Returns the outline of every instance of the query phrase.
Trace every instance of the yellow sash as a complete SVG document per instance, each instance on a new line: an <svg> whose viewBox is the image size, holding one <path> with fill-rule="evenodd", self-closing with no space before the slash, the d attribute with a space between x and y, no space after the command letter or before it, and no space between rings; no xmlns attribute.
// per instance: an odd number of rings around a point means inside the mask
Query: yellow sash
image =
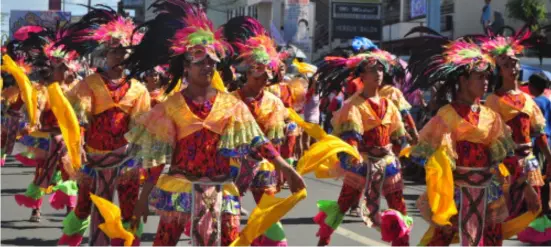
<svg viewBox="0 0 551 247"><path fill-rule="evenodd" d="M307 196L306 188L302 190L293 194L286 198L280 198L264 194L257 206L250 215L246 226L240 233L236 240L229 245L231 246L250 246L253 240L266 231L272 225L277 222L288 212Z"/></svg>

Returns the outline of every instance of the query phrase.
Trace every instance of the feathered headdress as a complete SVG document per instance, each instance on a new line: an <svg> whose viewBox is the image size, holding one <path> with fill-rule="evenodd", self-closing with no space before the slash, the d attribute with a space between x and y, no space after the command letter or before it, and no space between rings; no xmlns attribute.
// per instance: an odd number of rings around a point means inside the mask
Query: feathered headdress
<svg viewBox="0 0 551 247"><path fill-rule="evenodd" d="M238 58L241 61L240 66L252 71L253 76L263 74L264 72L268 73L269 77L272 77L274 72L278 71L281 61L275 47L275 43L271 37L264 35L259 35L248 39L245 43L237 44L240 54Z"/></svg>
<svg viewBox="0 0 551 247"><path fill-rule="evenodd" d="M221 30L215 31L212 23L207 17L205 13L199 6L179 0L157 0L148 8L158 15L154 19L146 22L137 28L146 30L142 40L139 45L133 47L133 53L123 62L130 71L129 77L137 77L142 73L153 68L158 65L163 64L170 64L168 72L172 76L171 81L167 88L166 93L170 93L178 83L183 75L183 71L184 59L189 62L199 62L208 56L217 62L224 57L231 53L231 48L227 42L223 39Z"/></svg>
<svg viewBox="0 0 551 247"><path fill-rule="evenodd" d="M139 32L134 32L135 26L132 20L118 15L116 11L109 7L104 5L98 5L95 7L90 7L90 11L77 22L69 25L68 29L70 34L58 40L57 45L63 45L63 50L74 51L82 56L94 52L99 46L108 47L130 47L139 43L143 35Z"/></svg>
<svg viewBox="0 0 551 247"><path fill-rule="evenodd" d="M447 78L450 76L458 75L464 72L471 72L476 71L480 72L484 71L488 71L495 67L494 61L488 54L484 53L478 45L465 41L459 40L450 42L449 44L444 46L445 50L441 55L434 56L431 64L430 64L426 74L430 79L437 80L442 80Z"/></svg>
<svg viewBox="0 0 551 247"><path fill-rule="evenodd" d="M363 37L355 37L352 42L352 47L354 51L355 52L359 52L363 50L366 51L377 49L378 49L378 45L377 47L370 39Z"/></svg>
<svg viewBox="0 0 551 247"><path fill-rule="evenodd" d="M279 67L281 64L280 55L277 51L275 43L263 26L261 25L259 21L251 17L240 16L229 20L223 27L225 37L235 49L237 53L232 62L239 64L238 68L243 71L248 70L252 70L253 76L258 76L262 75L266 72L270 78L272 77L274 72L278 71Z"/></svg>
<svg viewBox="0 0 551 247"><path fill-rule="evenodd" d="M121 46L126 47L138 44L142 40L143 34L138 32L138 33L133 34L134 28L135 30L135 25L132 19L119 16L114 16L114 19L104 24L100 24L99 26L90 28L89 31L89 35L84 37L85 40L94 40L102 44L107 44L110 46Z"/></svg>
<svg viewBox="0 0 551 247"><path fill-rule="evenodd" d="M32 72L32 65L28 59L26 59L26 52L21 50L21 46L20 45L21 41L17 39L15 39L8 42L3 46L2 47L2 54L6 54L10 56L15 63L23 70L25 74L28 74Z"/></svg>
<svg viewBox="0 0 551 247"><path fill-rule="evenodd" d="M458 76L466 72L481 71L490 71L495 65L494 60L477 45L470 40L479 40L484 35L470 35L461 37L455 40L452 40L427 27L415 27L406 34L406 36L417 32L429 34L423 37L419 44L417 44L408 62L408 66L407 70L411 75L411 85L409 92L419 89L427 89L444 80L444 87L450 89L455 86Z"/></svg>
<svg viewBox="0 0 551 247"><path fill-rule="evenodd" d="M517 54L521 54L524 49L524 45L521 44L523 40L517 40L512 37L505 37L499 36L493 39L488 38L482 42L481 47L484 51L490 54L495 57L503 55L511 56L515 56Z"/></svg>
<svg viewBox="0 0 551 247"><path fill-rule="evenodd" d="M74 72L80 70L80 63L78 62L79 54L75 51L68 51L64 49L64 45L55 42L68 36L71 32L67 25L65 25L54 30L37 26L29 26L23 27L16 31L13 36L18 40L17 48L25 53L26 61L30 63L33 67L42 67L40 68L55 66L62 63L66 65L68 69ZM16 61L21 61L21 59L16 59Z"/></svg>
<svg viewBox="0 0 551 247"><path fill-rule="evenodd" d="M326 57L324 63L317 69L318 80L322 86L320 88L322 95L323 96L327 95L333 91L339 90L343 87L343 83L347 80L349 76L357 72L361 68L365 66L374 66L378 64L383 65L385 74L389 75L397 62L397 61L393 55L383 50L372 50L374 51L369 51L355 55L348 58L330 56Z"/></svg>
<svg viewBox="0 0 551 247"><path fill-rule="evenodd" d="M214 31L212 22L207 18L206 13L196 8L190 8L188 15L181 20L185 27L177 31L172 40L172 44L171 49L174 56L185 54L188 59L193 63L203 60L207 55L212 59L219 63L221 57L226 57L229 45L223 39L222 31L221 29Z"/></svg>

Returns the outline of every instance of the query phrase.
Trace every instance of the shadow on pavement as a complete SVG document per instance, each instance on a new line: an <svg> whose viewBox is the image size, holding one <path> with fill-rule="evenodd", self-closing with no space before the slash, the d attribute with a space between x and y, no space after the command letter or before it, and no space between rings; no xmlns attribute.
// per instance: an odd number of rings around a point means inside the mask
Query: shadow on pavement
<svg viewBox="0 0 551 247"><path fill-rule="evenodd" d="M413 202L417 201L418 197L419 199L419 195L409 194L404 194L403 196L405 200L410 201L415 201Z"/></svg>
<svg viewBox="0 0 551 247"><path fill-rule="evenodd" d="M281 219L280 222L284 225L303 225L308 224L313 225L315 224L312 217L303 217L299 218L289 218ZM358 223L363 222L361 219L357 220L349 220L345 219L341 222L344 224L351 223ZM242 219L240 223L243 226L247 224L247 219Z"/></svg>
<svg viewBox="0 0 551 247"><path fill-rule="evenodd" d="M1 240L1 244L6 245L15 245L20 246L24 245L31 246L53 246L57 245L57 240L45 240L38 238L24 238L20 237L20 238Z"/></svg>
<svg viewBox="0 0 551 247"><path fill-rule="evenodd" d="M26 189L4 189L0 190L1 195L4 196L14 195L16 194L25 193Z"/></svg>
<svg viewBox="0 0 551 247"><path fill-rule="evenodd" d="M26 172L12 173L2 172L2 175L12 175L21 176L30 175L34 175L35 172L33 171L30 171Z"/></svg>

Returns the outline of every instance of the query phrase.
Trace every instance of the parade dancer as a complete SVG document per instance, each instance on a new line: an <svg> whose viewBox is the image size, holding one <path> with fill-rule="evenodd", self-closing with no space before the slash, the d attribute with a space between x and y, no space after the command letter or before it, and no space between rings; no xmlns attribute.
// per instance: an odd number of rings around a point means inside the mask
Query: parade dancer
<svg viewBox="0 0 551 247"><path fill-rule="evenodd" d="M412 148L411 156L413 160L424 165L426 172L427 191L418 199L417 204L423 218L429 222L431 226L421 241L420 245L439 246L451 245L455 234L459 235L460 244L464 246L501 246L504 238L502 223L507 219L508 213L501 187L507 174L499 165L511 150L513 145L510 133L498 114L480 104L480 100L484 95L488 86L488 78L494 67L494 60L480 49L476 44L462 40L451 41L442 36L432 37L426 39L426 46L420 47L411 57L408 69L412 73L413 89L420 88L426 90L438 83L445 82L439 87L436 97L452 97L452 102L441 107L433 118L421 130L418 144Z"/></svg>
<svg viewBox="0 0 551 247"><path fill-rule="evenodd" d="M120 64L128 53L127 47L138 44L141 37L140 33L133 33L134 27L133 21L119 15L113 10L104 6L92 9L78 22L70 26L77 31L59 42L65 45L65 50L75 50L84 55L95 52L105 57L105 63L101 68L101 72L93 74L85 78L68 93L68 97L85 130L84 139L85 143L86 163L80 171L78 184L79 192L76 208L63 220L63 234L58 244L79 245L85 232L90 224L90 245L123 245L123 239L113 239L110 243L107 236L97 228L102 222L102 218L98 210L92 210L91 193L112 201L116 188L121 209L124 227L136 235L133 245L139 245L139 238L142 228L141 223L130 230L130 225L133 209L137 201L139 190L139 170L136 163L128 154L128 144L123 135L132 127L136 116L150 110L150 98L146 88L138 81L124 78L124 67Z"/></svg>
<svg viewBox="0 0 551 247"><path fill-rule="evenodd" d="M404 96L403 92L395 86L399 85L402 86L405 84L406 74L405 68L408 67L406 63L398 57L394 56L395 61L390 73L383 78L383 84L379 89L379 94L383 97L390 99L399 110L402 115L402 118L410 136L411 136L413 143L417 140L418 134L415 122L410 112L411 106ZM363 37L357 37L353 40L352 47L355 52L379 50L379 48L368 39ZM351 97L355 93L363 89L363 85L360 79L352 77L346 88L346 93L347 97ZM393 151L397 152L401 151L401 147L397 146Z"/></svg>
<svg viewBox="0 0 551 247"><path fill-rule="evenodd" d="M306 101L306 95L308 87L308 82L301 78L294 78L288 81L284 80L286 68L285 62L281 62L277 71L270 80L275 83L265 88L265 90L273 94L282 100L286 108L292 108L298 112L302 110ZM295 147L297 143L297 139L300 135L301 131L295 123L291 121L287 121L286 128L285 126L286 137L281 147L281 154L288 163L294 165L296 164ZM288 51L281 51L278 56L281 58L285 58L289 56Z"/></svg>
<svg viewBox="0 0 551 247"><path fill-rule="evenodd" d="M545 129L546 121L540 109L531 96L519 90L518 78L520 70L520 63L516 55L522 52L524 48L522 43L531 36L529 32L519 32L511 37L496 37L483 39L481 47L495 58L497 66L497 79L500 86L495 92L487 97L485 105L499 114L512 131L512 136L515 143L515 151L513 155L507 157L504 162L512 176L508 187L509 199L508 204L511 217L515 217L528 210L537 211L541 205L539 197L541 188L544 184L539 163L533 152L531 137L536 137L536 143L543 154L547 163L547 179L551 173L551 153ZM519 233L519 239L526 242L543 243L549 241L551 237L545 235L546 228L551 228L548 223L536 228L543 230L538 234L532 229ZM547 216L543 215L532 226L548 221Z"/></svg>
<svg viewBox="0 0 551 247"><path fill-rule="evenodd" d="M281 157L274 147L265 137L246 104L230 94L215 89L210 85L215 71L215 63L228 54L229 45L221 38L221 31L214 32L211 22L199 7L184 2L159 0L152 4L155 11L163 10L155 19L145 24L148 29L141 43L126 63L133 65L130 74L139 74L141 68L148 68L170 61L169 73L174 76L166 90L169 94L180 79L187 81L188 85L185 89L168 97L164 102L158 104L148 113L137 119L137 125L125 136L130 142L140 147L136 157L142 157L143 165L149 173L135 210L135 218L147 217L148 204L161 216L154 242L154 246L175 246L189 222L189 231L193 245L228 245L238 238L240 213L239 192L233 181L229 159L253 159L257 162L241 163L255 165L264 157L284 173L289 181L293 192L305 187L302 179ZM168 174L159 175L165 164L170 164ZM151 51L158 55L157 61L148 60ZM158 39L167 41L159 44Z"/></svg>
<svg viewBox="0 0 551 247"><path fill-rule="evenodd" d="M285 120L288 114L283 102L276 96L265 90L270 80L280 67L281 62L278 57L274 42L268 35L264 28L257 20L250 17L236 17L224 25L224 33L228 40L236 47L239 54L235 61L241 61L238 67L247 70L244 74L246 82L241 88L231 93L245 103L253 115L264 134L278 150L285 139ZM236 183L242 195L250 185L254 200L258 204L264 194L274 195L280 191L280 184L278 183L279 173L269 161L258 157L259 163L254 166L259 168L255 171L246 171L249 166L244 164L240 171L239 178ZM279 221L271 227L264 235L256 239L253 245L258 246L288 246L282 225ZM246 162L257 162L255 161L242 161ZM244 32L248 34L237 34Z"/></svg>
<svg viewBox="0 0 551 247"><path fill-rule="evenodd" d="M66 27L61 27L56 31L36 26L20 28L16 36L22 38L16 48L25 53L25 58L30 62L34 70L40 78L37 94L33 93L33 101L37 103L39 109L33 109L34 113L39 113L37 118L40 124L39 131L45 134L48 150L42 159L38 159L34 178L24 194L15 194L15 199L18 204L33 209L30 221L35 222L40 222L40 209L43 196L52 192L56 185L55 189L64 188L63 190L58 190L50 199L51 206L57 209L67 208L69 212L74 206L76 199L76 185L73 181L69 181L70 177L68 170L72 167L62 135L59 123L51 107L57 107L48 94L49 89L53 79L62 81L66 70L75 71L78 67L78 54L74 52L61 52L62 46L56 46L54 41L66 34ZM17 79L30 83L24 72L10 65L12 61L5 66ZM66 182L60 184L59 177ZM10 56L3 59L11 60Z"/></svg>
<svg viewBox="0 0 551 247"><path fill-rule="evenodd" d="M166 83L168 83L168 76L165 70L162 66L156 66L155 68L144 72L143 76L143 80L150 95L151 99L151 107L152 107L166 99L165 95Z"/></svg>
<svg viewBox="0 0 551 247"><path fill-rule="evenodd" d="M12 153L19 134L25 134L25 128L21 127L25 125L23 107L25 105L18 85L12 84L15 78L8 73L5 73L3 68L2 78L3 82L1 96L2 110L1 119L2 123L1 134L1 155L0 166L3 166L7 155ZM17 59L17 56L12 49L7 49L3 50L4 54L8 53L11 57L15 57L17 65L23 70L24 74L29 74L31 70L30 65L26 64L22 59ZM30 82L27 89L32 90L32 86ZM9 43L7 46L13 48Z"/></svg>
<svg viewBox="0 0 551 247"><path fill-rule="evenodd" d="M345 141L357 148L362 155L364 161L358 161L345 154L340 155L341 168L346 171L343 186L338 201L318 201L320 211L314 219L316 223L320 225L318 245L329 245L331 234L336 230L342 221L344 215L350 208L365 188L366 206L367 210L363 217L368 227L374 227L381 228L384 241L392 242L392 245L409 245L409 232L411 228L411 218L407 217L406 207L403 197L403 183L400 171L400 163L392 151L392 142L398 141L404 136L405 131L399 111L389 99L380 97L378 90L382 83L383 76L389 73L392 65L395 61L390 53L380 50L358 54L349 58L333 57L325 57L325 64L318 69L319 81L322 92L326 95L337 88L342 87L343 82L351 75L361 78L364 85L363 90L347 100L339 111L335 112L332 121L335 135L339 136ZM391 210L379 212L381 195L385 197ZM394 229L393 236L387 235L389 224L398 223L400 227Z"/></svg>

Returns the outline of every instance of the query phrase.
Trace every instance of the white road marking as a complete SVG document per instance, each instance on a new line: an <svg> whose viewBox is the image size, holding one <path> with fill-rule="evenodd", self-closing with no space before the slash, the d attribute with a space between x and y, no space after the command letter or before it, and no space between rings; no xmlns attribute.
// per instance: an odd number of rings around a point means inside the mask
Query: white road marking
<svg viewBox="0 0 551 247"><path fill-rule="evenodd" d="M366 237L360 235L354 232L342 227L339 227L333 232L348 238L368 246L389 246L389 244L381 242L376 241Z"/></svg>

